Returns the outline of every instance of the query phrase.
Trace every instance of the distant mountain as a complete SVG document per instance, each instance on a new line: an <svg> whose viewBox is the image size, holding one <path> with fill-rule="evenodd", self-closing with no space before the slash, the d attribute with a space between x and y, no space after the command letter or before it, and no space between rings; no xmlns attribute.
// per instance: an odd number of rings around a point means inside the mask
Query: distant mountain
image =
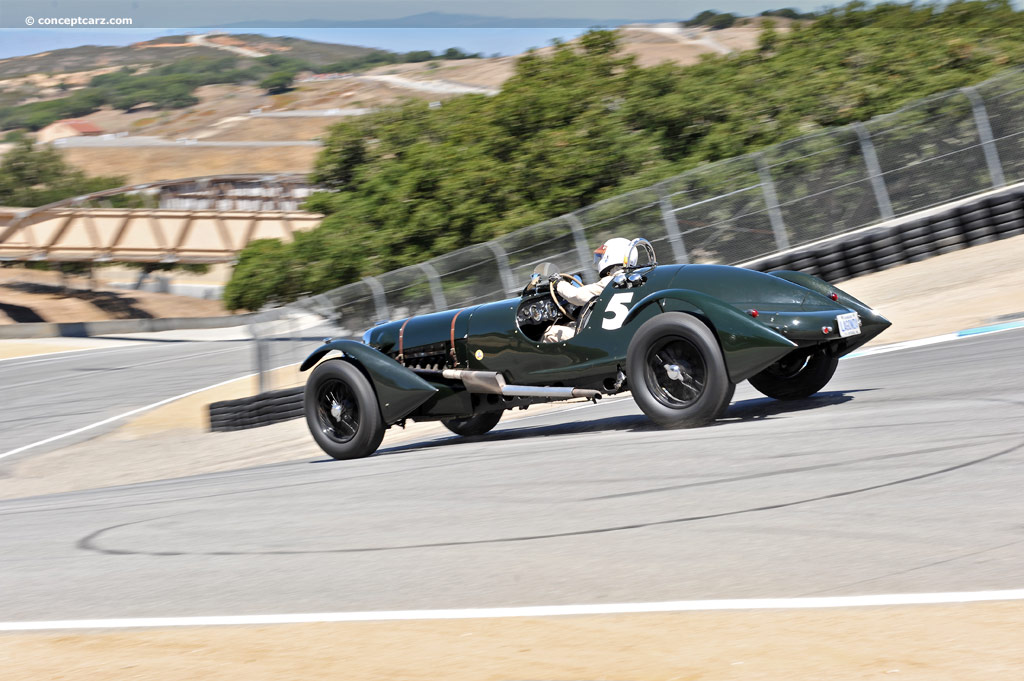
<svg viewBox="0 0 1024 681"><path fill-rule="evenodd" d="M291 22L283 22L274 20L250 21L221 25L217 28L253 28L257 27L274 28L574 28L611 27L641 21L650 22L673 21L679 19L654 19L620 18L601 19L587 18L520 18L498 17L470 14L451 14L435 12L427 12L394 19L377 19L353 21L326 20L313 18Z"/></svg>
<svg viewBox="0 0 1024 681"><path fill-rule="evenodd" d="M0 80L36 73L71 73L113 66L160 65L167 64L192 56L224 57L231 53L212 47L188 43L189 35L175 35L162 37L123 47L89 45L0 60ZM270 37L254 34L232 34L223 37L231 42L268 54L279 54L303 60L313 64L327 64L380 51L370 48L340 44L324 43L288 37ZM83 39L88 39L87 32L83 32Z"/></svg>

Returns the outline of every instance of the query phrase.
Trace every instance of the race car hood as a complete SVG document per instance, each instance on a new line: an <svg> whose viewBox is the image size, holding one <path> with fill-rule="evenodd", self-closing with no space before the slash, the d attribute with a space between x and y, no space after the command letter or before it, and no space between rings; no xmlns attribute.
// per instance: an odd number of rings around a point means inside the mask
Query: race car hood
<svg viewBox="0 0 1024 681"><path fill-rule="evenodd" d="M450 310L411 317L378 325L369 330L364 336L364 342L386 354L397 354L400 349L404 352L410 349L448 344L453 334L453 322L455 323L454 334L456 338L464 338L468 328L468 321L475 306L458 310Z"/></svg>

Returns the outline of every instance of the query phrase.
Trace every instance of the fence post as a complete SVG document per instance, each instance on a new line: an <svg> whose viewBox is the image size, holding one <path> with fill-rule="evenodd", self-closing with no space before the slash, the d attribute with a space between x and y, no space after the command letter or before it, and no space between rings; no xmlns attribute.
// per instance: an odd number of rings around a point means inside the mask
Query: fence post
<svg viewBox="0 0 1024 681"><path fill-rule="evenodd" d="M427 262L419 264L421 269L425 272L429 282L433 302L436 313L447 309L448 307L441 283L440 276L434 267Z"/></svg>
<svg viewBox="0 0 1024 681"><path fill-rule="evenodd" d="M517 286L513 278L511 269L505 249L498 243L494 241L484 242L494 255L498 266L499 274L504 288L503 295L517 289Z"/></svg>
<svg viewBox="0 0 1024 681"><path fill-rule="evenodd" d="M378 317L378 321L387 321L389 317L389 313L384 290L375 277L367 276L362 279L371 290L373 297L376 310Z"/></svg>
<svg viewBox="0 0 1024 681"><path fill-rule="evenodd" d="M960 89L971 101L974 118L986 160L993 186L997 188L1006 184L998 152L994 140L986 107L982 98L975 87L969 86Z"/></svg>
<svg viewBox="0 0 1024 681"><path fill-rule="evenodd" d="M249 331L253 338L254 342L255 355L254 357L255 371L258 377L258 393L266 392L266 363L264 342L260 332L260 314L256 318L249 326Z"/></svg>
<svg viewBox="0 0 1024 681"><path fill-rule="evenodd" d="M591 255L591 250L588 246L585 237L583 224L575 214L570 213L563 216L570 225L575 242L579 262L580 270L585 281L594 279L591 275L592 268Z"/></svg>
<svg viewBox="0 0 1024 681"><path fill-rule="evenodd" d="M864 157L869 177L879 209L880 217L884 220L891 219L894 215L880 165L869 133L862 123L858 122L852 124L858 136L863 157Z"/></svg>
<svg viewBox="0 0 1024 681"><path fill-rule="evenodd" d="M659 201L663 222L676 264L689 264L688 255L686 251L685 244L679 231L678 224L670 198L667 196L662 196Z"/></svg>
<svg viewBox="0 0 1024 681"><path fill-rule="evenodd" d="M790 245L774 186L769 169L764 162L762 153L753 154L766 204L768 214L774 235L777 250L781 251L789 249Z"/></svg>

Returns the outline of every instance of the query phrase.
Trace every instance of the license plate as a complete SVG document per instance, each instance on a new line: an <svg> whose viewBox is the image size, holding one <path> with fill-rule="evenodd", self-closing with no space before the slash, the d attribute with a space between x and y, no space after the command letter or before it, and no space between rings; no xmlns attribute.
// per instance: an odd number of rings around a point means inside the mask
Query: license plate
<svg viewBox="0 0 1024 681"><path fill-rule="evenodd" d="M840 336L845 337L861 334L861 328L859 315L855 312L837 315L837 324Z"/></svg>

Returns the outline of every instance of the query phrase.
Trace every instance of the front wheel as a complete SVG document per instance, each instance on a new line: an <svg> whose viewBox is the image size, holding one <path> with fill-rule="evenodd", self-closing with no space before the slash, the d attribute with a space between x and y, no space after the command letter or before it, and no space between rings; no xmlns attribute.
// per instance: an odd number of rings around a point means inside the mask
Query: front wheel
<svg viewBox="0 0 1024 681"><path fill-rule="evenodd" d="M502 410L493 412L486 412L463 418L442 419L442 424L452 432L458 435L466 437L478 436L485 434L494 428L500 420L503 414Z"/></svg>
<svg viewBox="0 0 1024 681"><path fill-rule="evenodd" d="M810 354L798 353L789 355L749 379L750 384L761 393L769 397L780 400L792 400L806 398L818 392L830 381L836 370L839 358L826 356L822 351Z"/></svg>
<svg viewBox="0 0 1024 681"><path fill-rule="evenodd" d="M722 354L715 337L707 326L690 315L668 311L647 321L635 333L627 352L627 375L634 400L645 414L658 425L671 428L696 427L711 423L726 409L736 387L729 379Z"/></svg>
<svg viewBox="0 0 1024 681"><path fill-rule="evenodd" d="M386 428L383 421L373 388L361 371L349 362L339 359L331 359L320 364L312 372L305 387L304 406L307 423L315 441L332 458L342 460L366 457L375 452L382 441Z"/></svg>

